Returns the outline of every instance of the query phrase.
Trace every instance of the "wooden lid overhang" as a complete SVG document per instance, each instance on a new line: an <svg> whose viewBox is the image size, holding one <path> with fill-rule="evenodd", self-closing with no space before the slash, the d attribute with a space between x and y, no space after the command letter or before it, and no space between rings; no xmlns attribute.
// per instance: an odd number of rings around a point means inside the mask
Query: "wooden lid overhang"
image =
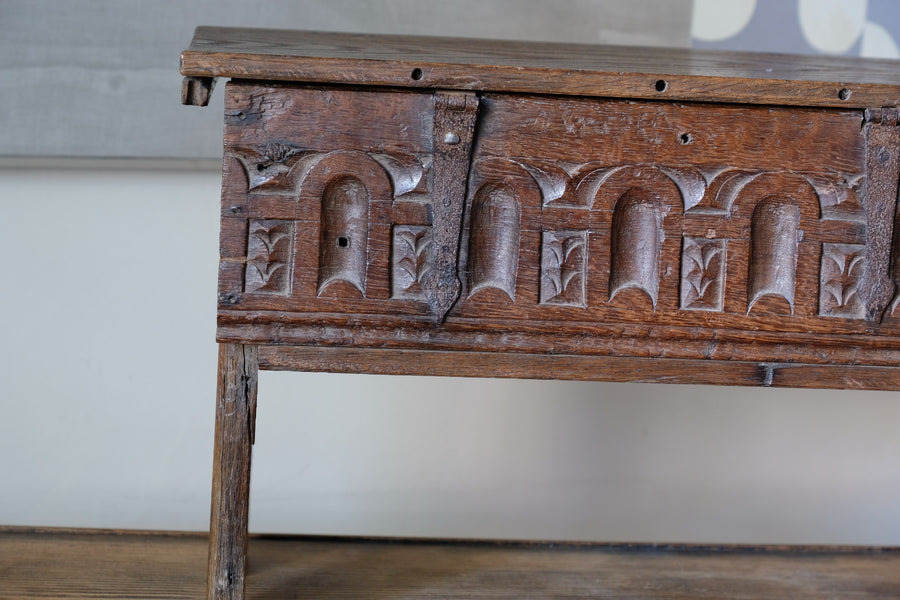
<svg viewBox="0 0 900 600"><path fill-rule="evenodd" d="M891 107L900 105L900 60L742 53L674 48L650 48L427 37L213 27L198 27L189 49L181 54L181 74L187 77L206 80L220 77L275 81L568 95L847 108Z"/></svg>

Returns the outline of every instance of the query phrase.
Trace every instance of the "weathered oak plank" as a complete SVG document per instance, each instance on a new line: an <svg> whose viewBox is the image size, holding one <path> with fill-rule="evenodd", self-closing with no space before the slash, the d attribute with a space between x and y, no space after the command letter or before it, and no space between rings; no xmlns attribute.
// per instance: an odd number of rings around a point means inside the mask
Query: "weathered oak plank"
<svg viewBox="0 0 900 600"><path fill-rule="evenodd" d="M900 390L900 367L852 367L837 365L816 365L761 362L693 360L604 356L548 355L481 352L460 352L347 348L261 346L260 351L260 369L325 372L436 376L515 378L746 386L894 390Z"/></svg>
<svg viewBox="0 0 900 600"><path fill-rule="evenodd" d="M745 600L851 598L858 600L884 600L900 596L900 550L892 548L864 548L696 546L466 542L454 541L252 536L249 543L253 558L248 571L248 600L270 598L325 599L329 598L506 599L597 598L675 600ZM207 537L200 534L181 534L0 528L0 598L6 600L114 598L130 599L199 598L203 592L203 560Z"/></svg>
<svg viewBox="0 0 900 600"><path fill-rule="evenodd" d="M804 57L666 48L648 49L570 44L509 42L437 37L387 36L212 27L199 27L189 49L181 54L181 73L186 76L410 87L542 93L574 95L863 108L900 105L900 77L894 61L836 57Z"/></svg>

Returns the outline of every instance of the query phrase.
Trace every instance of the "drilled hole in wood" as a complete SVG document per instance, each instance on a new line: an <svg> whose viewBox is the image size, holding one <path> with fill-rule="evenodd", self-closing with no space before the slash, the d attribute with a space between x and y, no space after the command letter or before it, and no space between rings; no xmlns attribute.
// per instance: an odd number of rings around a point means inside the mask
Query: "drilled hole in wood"
<svg viewBox="0 0 900 600"><path fill-rule="evenodd" d="M689 133L682 133L679 137L679 143L685 145L692 143L693 139L691 134Z"/></svg>
<svg viewBox="0 0 900 600"><path fill-rule="evenodd" d="M411 75L410 75L412 79L417 81L422 79L423 77L423 73L422 69L418 68L414 68L411 73Z"/></svg>
<svg viewBox="0 0 900 600"><path fill-rule="evenodd" d="M843 88L839 91L838 95L841 100L846 100L850 98L852 93L848 88Z"/></svg>
<svg viewBox="0 0 900 600"><path fill-rule="evenodd" d="M657 80L654 86L657 92L663 92L667 90L668 85L666 81L661 79L662 80Z"/></svg>
<svg viewBox="0 0 900 600"><path fill-rule="evenodd" d="M337 242L338 247L344 248L348 248L350 245L350 238L345 236L342 236L338 237Z"/></svg>

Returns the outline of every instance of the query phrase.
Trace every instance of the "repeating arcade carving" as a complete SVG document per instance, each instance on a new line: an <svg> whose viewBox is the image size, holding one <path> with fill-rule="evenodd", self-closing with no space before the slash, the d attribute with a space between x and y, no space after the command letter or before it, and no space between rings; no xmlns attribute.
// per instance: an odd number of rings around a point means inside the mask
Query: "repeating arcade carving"
<svg viewBox="0 0 900 600"><path fill-rule="evenodd" d="M528 172L539 187L545 206L566 206L590 208L600 187L617 174L638 168L656 170L664 174L678 187L685 212L726 215L731 211L735 201L747 185L762 175L772 175L778 172L727 167L722 168L674 167L651 165L625 165L611 166L593 162L581 164L518 160L514 161ZM865 210L857 197L863 181L862 174L830 173L809 173L784 171L803 179L814 190L819 202L822 219L865 221Z"/></svg>
<svg viewBox="0 0 900 600"><path fill-rule="evenodd" d="M545 304L564 305L586 307L585 287L587 266L587 231L544 231L542 235L540 303Z"/></svg>
<svg viewBox="0 0 900 600"><path fill-rule="evenodd" d="M865 245L825 243L822 249L822 261L820 275L819 315L857 319L864 318L866 309L858 294L858 287L862 279L865 262Z"/></svg>
<svg viewBox="0 0 900 600"><path fill-rule="evenodd" d="M250 220L249 228L246 269L245 273L245 292L267 294L288 295L290 291L293 229L293 222L284 220Z"/></svg>
<svg viewBox="0 0 900 600"><path fill-rule="evenodd" d="M432 243L431 228L424 226L394 226L392 240L392 297L397 298L420 300L425 300L425 294L422 286L422 282L430 267L428 260L429 247Z"/></svg>
<svg viewBox="0 0 900 600"><path fill-rule="evenodd" d="M293 193L302 186L314 167L321 162L345 151L322 152L298 147L286 142L270 142L262 148L240 150L236 155L247 173L250 191L264 191L268 193ZM430 196L433 160L431 154L416 154L399 150L388 152L353 152L371 159L381 167L390 180L395 201L406 202L430 202Z"/></svg>
<svg viewBox="0 0 900 600"><path fill-rule="evenodd" d="M631 303L634 297L616 299L626 289L641 290L655 311L660 301L662 255L666 232L681 231L677 300L680 310L724 312L729 260L746 265L746 291L730 297L745 298L746 315L774 310L794 314L804 218L864 224L865 210L858 198L861 176L820 173L765 172L734 168L707 169L645 165L556 164L520 159L508 161L492 158L472 166L474 174L466 218L467 244L461 265L469 299L483 290L496 289L511 302L515 302L520 253L539 257L537 297L538 304L587 308L590 279L607 286L607 303ZM432 159L403 152L312 152L275 141L259 151L241 156L253 189L292 193L311 180L308 194L321 194L321 206L316 283L319 296L334 282L342 281L366 298L373 190L390 201L431 202ZM851 319L866 319L866 300L859 291L865 275L865 245L823 241L818 286L818 316ZM246 292L290 295L294 226L290 220L251 220L244 288ZM434 240L430 222L407 222L390 226L389 297L425 302ZM589 233L599 226L607 229L608 246L607 271L590 272ZM323 164L335 158L368 171L358 178ZM730 247L728 233L716 235L716 223L751 239L749 245ZM537 229L540 248L522 248L523 231ZM810 202L818 202L818 216L807 213ZM529 185L527 209L519 199ZM689 218L709 229L688 228Z"/></svg>
<svg viewBox="0 0 900 600"><path fill-rule="evenodd" d="M726 252L727 241L723 239L710 239L684 236L683 240L682 257L680 306L683 310L722 311L724 302Z"/></svg>
<svg viewBox="0 0 900 600"><path fill-rule="evenodd" d="M596 203L607 188L620 189L623 184L638 178L654 186L646 189L631 187L614 203L610 235L609 302L621 291L633 287L644 292L656 308L659 296L659 262L664 233L663 223L672 199L663 200L653 192L666 179L677 188L685 218L691 216L726 219L725 224L747 218L751 242L746 259L746 310L749 315L764 298L777 298L784 302L784 310L794 314L800 242L803 236L801 211L792 194L804 195L817 201L820 220L865 223L865 209L857 196L864 179L861 174L770 172L736 168L702 169L694 167L674 167L631 165L608 166L595 163L573 164L519 159L512 161L528 173L541 193L543 211L553 208L600 210L606 205ZM728 238L709 238L716 233L713 226L705 237L682 233L680 309L723 312ZM543 232L541 259L541 303L556 303L560 264L551 248L559 242L553 229ZM820 315L849 318L866 318L863 299L844 295L847 301L822 299ZM836 291L830 267L822 265L821 297L831 299ZM865 260L864 251L850 273L843 275L855 282L842 293L848 294L858 282ZM770 194L783 186L786 191L784 196ZM764 310L782 310L769 301ZM566 295L565 304L580 305ZM769 196L753 198L762 191ZM592 274L585 272L583 278L585 282Z"/></svg>

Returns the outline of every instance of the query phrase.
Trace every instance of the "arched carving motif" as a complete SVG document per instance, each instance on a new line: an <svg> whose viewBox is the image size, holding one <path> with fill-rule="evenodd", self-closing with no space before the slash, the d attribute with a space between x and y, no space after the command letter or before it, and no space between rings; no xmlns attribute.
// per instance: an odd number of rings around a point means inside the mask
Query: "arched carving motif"
<svg viewBox="0 0 900 600"><path fill-rule="evenodd" d="M757 302L768 295L783 298L788 304L793 315L794 307L801 214L800 209L794 201L779 195L771 195L763 198L756 205L753 211L751 221L751 243L748 280L748 305L747 312L750 313Z"/></svg>
<svg viewBox="0 0 900 600"><path fill-rule="evenodd" d="M630 288L635 288L644 292L650 299L655 309L659 293L659 267L661 248L663 237L662 221L665 213L660 197L653 192L642 188L631 188L624 193L615 204L612 221L611 242L611 261L609 283L609 296L611 302L620 291Z"/></svg>
<svg viewBox="0 0 900 600"><path fill-rule="evenodd" d="M378 276L384 279L379 286L379 294L387 297L389 293L387 280L389 232L385 229L382 240L373 240L372 216L378 205L389 206L392 198L391 182L384 168L367 154L359 152L332 152L314 164L298 183L298 194L301 199L318 200L318 247L316 269L316 295L355 294L365 297L372 297L372 274L369 267L373 264L379 264ZM384 256L371 256L372 248L380 248Z"/></svg>
<svg viewBox="0 0 900 600"><path fill-rule="evenodd" d="M468 255L468 288L470 297L483 288L496 288L504 292L514 302L519 250L521 209L513 191L508 185L488 183L481 186L473 196Z"/></svg>
<svg viewBox="0 0 900 600"><path fill-rule="evenodd" d="M351 176L341 176L327 185L322 196L320 229L318 294L320 294L334 281L345 281L353 285L364 297L366 289L366 268L368 232L369 192L360 180Z"/></svg>

